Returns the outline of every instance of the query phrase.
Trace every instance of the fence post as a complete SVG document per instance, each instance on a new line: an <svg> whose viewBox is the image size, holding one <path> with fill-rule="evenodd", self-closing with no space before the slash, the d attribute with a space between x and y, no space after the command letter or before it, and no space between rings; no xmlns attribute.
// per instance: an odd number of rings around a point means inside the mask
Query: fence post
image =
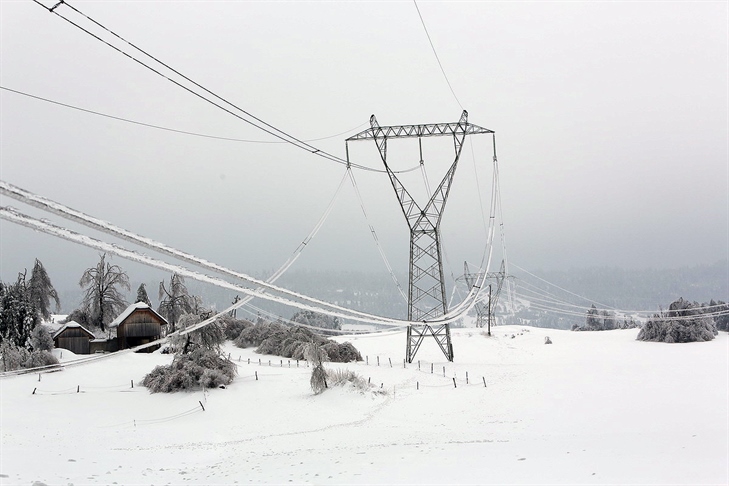
<svg viewBox="0 0 729 486"><path fill-rule="evenodd" d="M481 377L483 378L484 387L487 387L485 380L485 377Z"/></svg>
<svg viewBox="0 0 729 486"><path fill-rule="evenodd" d="M466 378L466 384L468 385L469 383L469 379L467 370L465 374Z"/></svg>
<svg viewBox="0 0 729 486"><path fill-rule="evenodd" d="M431 363L431 374L433 374L434 370L434 365L435 364Z"/></svg>
<svg viewBox="0 0 729 486"><path fill-rule="evenodd" d="M38 377L39 376L38 380L40 383L41 379L41 373L39 373Z"/></svg>
<svg viewBox="0 0 729 486"><path fill-rule="evenodd" d="M419 390L419 382L416 382L416 390Z"/></svg>
<svg viewBox="0 0 729 486"><path fill-rule="evenodd" d="M457 388L456 379L454 376L453 379L454 388Z"/></svg>
<svg viewBox="0 0 729 486"><path fill-rule="evenodd" d="M34 388L33 392L31 393L34 395L35 395L37 388Z"/></svg>
<svg viewBox="0 0 729 486"><path fill-rule="evenodd" d="M256 370L255 372L255 378L257 382L258 380L258 375Z"/></svg>
<svg viewBox="0 0 729 486"><path fill-rule="evenodd" d="M444 365L443 370L443 375L445 378L446 374L446 370Z"/></svg>
<svg viewBox="0 0 729 486"><path fill-rule="evenodd" d="M199 403L203 411L205 411L205 409L201 401L199 401Z"/></svg>
<svg viewBox="0 0 729 486"><path fill-rule="evenodd" d="M392 363L391 358L388 358L391 369L392 367Z"/></svg>
<svg viewBox="0 0 729 486"><path fill-rule="evenodd" d="M420 360L418 360L418 368L419 372L421 368L420 364Z"/></svg>
<svg viewBox="0 0 729 486"><path fill-rule="evenodd" d="M131 388L134 388L133 380L134 379L130 380L131 384Z"/></svg>
<svg viewBox="0 0 729 486"><path fill-rule="evenodd" d="M77 393L80 393L80 385L77 385Z"/></svg>
<svg viewBox="0 0 729 486"><path fill-rule="evenodd" d="M380 364L380 360L378 355L377 357L377 366L381 365Z"/></svg>

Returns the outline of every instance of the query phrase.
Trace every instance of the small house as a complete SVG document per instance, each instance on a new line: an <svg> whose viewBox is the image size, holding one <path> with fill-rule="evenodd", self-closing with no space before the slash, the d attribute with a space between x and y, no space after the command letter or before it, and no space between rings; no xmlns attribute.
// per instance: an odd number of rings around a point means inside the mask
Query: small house
<svg viewBox="0 0 729 486"><path fill-rule="evenodd" d="M146 304L142 302L138 302L126 308L108 327L116 329L118 350L126 349L152 342L161 338L163 334L163 330L167 324L167 320ZM144 349L145 352L151 352L158 348L158 346Z"/></svg>
<svg viewBox="0 0 729 486"><path fill-rule="evenodd" d="M90 354L90 342L95 339L94 334L80 324L74 321L68 322L52 335L55 347L66 349L76 354Z"/></svg>

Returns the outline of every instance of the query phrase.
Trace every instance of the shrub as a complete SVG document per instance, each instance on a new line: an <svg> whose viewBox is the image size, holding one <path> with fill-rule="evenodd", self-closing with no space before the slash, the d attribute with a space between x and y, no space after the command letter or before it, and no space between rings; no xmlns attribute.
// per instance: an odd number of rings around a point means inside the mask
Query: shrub
<svg viewBox="0 0 729 486"><path fill-rule="evenodd" d="M156 367L144 377L142 384L153 393L162 392L175 392L181 390L191 390L203 387L208 388L231 384L237 371L234 363L222 356L216 350L200 347L187 354L177 354L170 365Z"/></svg>
<svg viewBox="0 0 729 486"><path fill-rule="evenodd" d="M637 336L637 340L673 343L698 342L710 341L719 333L712 318L703 316L698 304L689 302L681 298L670 304L668 312L657 314L645 324Z"/></svg>
<svg viewBox="0 0 729 486"><path fill-rule="evenodd" d="M239 335L234 342L238 347L258 346L256 352L262 354L270 354L298 360L305 359L305 353L306 345L312 343L321 346L324 351L323 361L342 362L362 361L361 355L351 343L347 342L340 344L325 338L302 326L287 327L278 323L270 323L266 322L245 328Z"/></svg>
<svg viewBox="0 0 729 486"><path fill-rule="evenodd" d="M59 363L57 358L47 351L28 351L27 349L15 346L7 342L3 342L0 346L0 367L2 367L2 371L10 371L20 369L26 369L54 365Z"/></svg>
<svg viewBox="0 0 729 486"><path fill-rule="evenodd" d="M31 340L31 346L34 351L51 351L54 347L54 342L52 337L50 333L46 327L42 325L37 325L31 333L30 342Z"/></svg>
<svg viewBox="0 0 729 486"><path fill-rule="evenodd" d="M254 326L252 325L254 324L249 321L237 319L229 316L222 316L218 321L222 323L225 336L226 339L232 341L236 339L244 329Z"/></svg>

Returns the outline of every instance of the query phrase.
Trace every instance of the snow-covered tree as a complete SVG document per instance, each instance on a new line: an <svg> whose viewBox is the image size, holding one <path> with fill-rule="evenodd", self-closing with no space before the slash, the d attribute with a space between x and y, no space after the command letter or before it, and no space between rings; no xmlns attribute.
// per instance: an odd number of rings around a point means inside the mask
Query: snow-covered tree
<svg viewBox="0 0 729 486"><path fill-rule="evenodd" d="M293 315L291 319L292 322L298 323L314 327L328 329L341 330L341 324L339 318L308 310L300 310Z"/></svg>
<svg viewBox="0 0 729 486"><path fill-rule="evenodd" d="M137 291L137 296L135 302L136 303L137 303L141 302L146 304L151 307L152 307L151 301L150 300L146 291L145 283L141 283L138 288Z"/></svg>
<svg viewBox="0 0 729 486"><path fill-rule="evenodd" d="M50 318L51 310L51 300L55 301L55 309L57 312L60 308L60 300L57 292L53 286L49 277L42 263L37 258L32 270L30 279L28 283L29 297L32 304L36 309L40 316L46 320Z"/></svg>
<svg viewBox="0 0 729 486"><path fill-rule="evenodd" d="M311 365L313 367L310 382L311 387L315 394L320 394L328 387L326 379L326 372L323 366L323 362L326 358L326 352L316 343L310 343L305 346L304 355Z"/></svg>
<svg viewBox="0 0 729 486"><path fill-rule="evenodd" d="M79 281L79 285L86 290L82 302L82 307L88 309L92 325L96 326L103 330L128 304L119 289L131 290L127 274L117 265L113 265L105 261L106 253L100 256L100 262L95 266L86 270Z"/></svg>
<svg viewBox="0 0 729 486"><path fill-rule="evenodd" d="M670 343L699 342L712 340L718 333L714 320L710 317L704 316L700 305L696 302L692 303L681 298L670 304L668 312L657 314L645 324L637 336L637 340L663 342Z"/></svg>
<svg viewBox="0 0 729 486"><path fill-rule="evenodd" d="M25 273L21 273L15 284L7 285L0 283L0 342L5 342L18 347L25 348L29 346L31 333L39 322L37 309L31 304L30 295L25 278Z"/></svg>
<svg viewBox="0 0 729 486"><path fill-rule="evenodd" d="M43 325L37 325L30 334L30 344L33 351L51 351L54 347L54 341L48 329Z"/></svg>
<svg viewBox="0 0 729 486"><path fill-rule="evenodd" d="M189 293L182 276L174 272L167 287L164 281L160 282L159 291L159 295L160 303L157 311L166 318L170 326L169 332L175 332L177 323L180 317L186 313L194 313L195 309L200 307L198 301L192 296Z"/></svg>

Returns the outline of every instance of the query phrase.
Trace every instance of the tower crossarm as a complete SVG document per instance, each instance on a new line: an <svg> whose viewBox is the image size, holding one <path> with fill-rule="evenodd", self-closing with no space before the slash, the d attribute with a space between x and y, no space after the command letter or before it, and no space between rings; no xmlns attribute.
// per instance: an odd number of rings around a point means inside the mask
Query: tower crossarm
<svg viewBox="0 0 729 486"><path fill-rule="evenodd" d="M494 133L493 131L477 125L459 122L430 124L412 125L387 126L374 128L372 127L349 137L346 141L368 140L384 138L411 138L454 135L459 134L470 135ZM465 109L464 112L467 116Z"/></svg>

